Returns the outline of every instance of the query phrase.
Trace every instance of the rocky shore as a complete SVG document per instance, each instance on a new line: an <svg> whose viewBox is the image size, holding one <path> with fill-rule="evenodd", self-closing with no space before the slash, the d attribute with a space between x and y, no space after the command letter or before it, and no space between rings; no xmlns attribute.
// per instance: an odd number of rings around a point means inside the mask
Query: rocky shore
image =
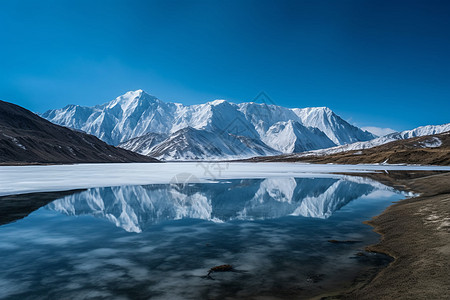
<svg viewBox="0 0 450 300"><path fill-rule="evenodd" d="M380 215L367 222L382 236L379 244L368 246L366 250L390 255L395 259L389 266L374 276L369 276L365 282L356 282L350 290L332 295L323 295L318 299L450 299L450 173L440 174L399 174L373 174L367 175L388 185L421 194L420 196L403 200L389 207Z"/></svg>

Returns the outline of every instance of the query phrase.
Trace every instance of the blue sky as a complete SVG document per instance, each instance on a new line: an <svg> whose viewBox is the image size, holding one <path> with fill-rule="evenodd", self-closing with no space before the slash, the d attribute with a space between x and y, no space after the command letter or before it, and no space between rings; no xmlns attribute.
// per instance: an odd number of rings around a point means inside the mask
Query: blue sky
<svg viewBox="0 0 450 300"><path fill-rule="evenodd" d="M371 1L367 0L303 1L131 1L25 1L0 1L0 99L15 103L37 112L70 104L91 105L104 103L128 91L141 88L165 101L175 101L187 104L201 103L215 99L225 99L236 102L250 101L261 91L265 91L276 104L289 107L328 106L347 120L359 126L389 127L401 130L428 124L450 123L450 1Z"/></svg>

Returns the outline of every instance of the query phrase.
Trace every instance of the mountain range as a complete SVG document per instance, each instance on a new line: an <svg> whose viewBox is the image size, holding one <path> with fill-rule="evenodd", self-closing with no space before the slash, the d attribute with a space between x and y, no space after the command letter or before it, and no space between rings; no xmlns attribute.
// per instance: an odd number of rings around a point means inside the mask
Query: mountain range
<svg viewBox="0 0 450 300"><path fill-rule="evenodd" d="M63 108L50 110L42 114L42 117L56 124L80 130L93 135L112 145L164 160L191 160L247 158L257 156L278 155L284 153L296 153L375 139L374 135L350 124L326 107L300 108L285 108L280 106L252 102L236 104L222 100L218 100L196 105L185 105L177 103L167 103L140 90L129 92L105 104L92 107L69 105Z"/></svg>
<svg viewBox="0 0 450 300"><path fill-rule="evenodd" d="M64 127L56 125L21 107L11 103L0 101L0 163L5 164L40 163L75 163L98 162L154 162L157 160L130 151L112 146L91 135Z"/></svg>
<svg viewBox="0 0 450 300"><path fill-rule="evenodd" d="M336 151L342 149L326 149L316 152L283 155L264 157L256 157L248 160L254 162L302 162L319 163L356 164L408 164L431 165L450 165L450 131L440 133L394 140L377 145L371 142L372 147L361 148L353 150ZM347 145L345 149L352 148ZM397 138L403 135L396 135Z"/></svg>
<svg viewBox="0 0 450 300"><path fill-rule="evenodd" d="M327 155L350 151L367 149L372 148L386 144L392 142L401 140L405 140L418 137L434 135L450 131L450 123L439 125L430 125L418 127L414 129L400 132L396 132L388 134L384 136L373 139L373 140L361 142L357 142L345 145L334 147L327 149L323 149L312 151L306 153L300 154L303 156L316 155ZM442 144L438 142L434 143L429 143L428 146L429 148L438 147Z"/></svg>

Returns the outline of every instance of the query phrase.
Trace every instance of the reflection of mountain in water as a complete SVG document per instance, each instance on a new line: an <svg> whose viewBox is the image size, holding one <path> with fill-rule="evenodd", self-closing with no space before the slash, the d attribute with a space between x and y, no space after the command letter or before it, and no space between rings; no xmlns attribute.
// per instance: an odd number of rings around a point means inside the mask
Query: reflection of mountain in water
<svg viewBox="0 0 450 300"><path fill-rule="evenodd" d="M101 218L105 218L129 232L140 232L150 225L169 220L192 218L223 222L235 219L248 220L276 218L291 215L318 218L328 218L334 212L353 200L374 191L379 185L373 181L324 178L271 178L263 179L230 180L218 183L170 184L162 185L128 186L101 188L93 188L83 192L56 200L46 207L70 215L93 215Z"/></svg>

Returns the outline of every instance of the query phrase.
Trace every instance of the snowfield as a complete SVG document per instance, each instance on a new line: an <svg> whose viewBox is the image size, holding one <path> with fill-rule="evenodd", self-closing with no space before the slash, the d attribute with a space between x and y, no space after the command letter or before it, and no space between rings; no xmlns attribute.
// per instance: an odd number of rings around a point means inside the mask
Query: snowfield
<svg viewBox="0 0 450 300"><path fill-rule="evenodd" d="M155 163L96 164L55 165L39 166L0 166L0 196L36 192L69 190L112 186L200 182L212 182L222 179L308 177L340 177L332 174L337 172L356 173L398 170L418 170L429 171L433 170L450 171L450 166L385 165L346 165L290 163L239 163L217 162L188 162L184 163Z"/></svg>

